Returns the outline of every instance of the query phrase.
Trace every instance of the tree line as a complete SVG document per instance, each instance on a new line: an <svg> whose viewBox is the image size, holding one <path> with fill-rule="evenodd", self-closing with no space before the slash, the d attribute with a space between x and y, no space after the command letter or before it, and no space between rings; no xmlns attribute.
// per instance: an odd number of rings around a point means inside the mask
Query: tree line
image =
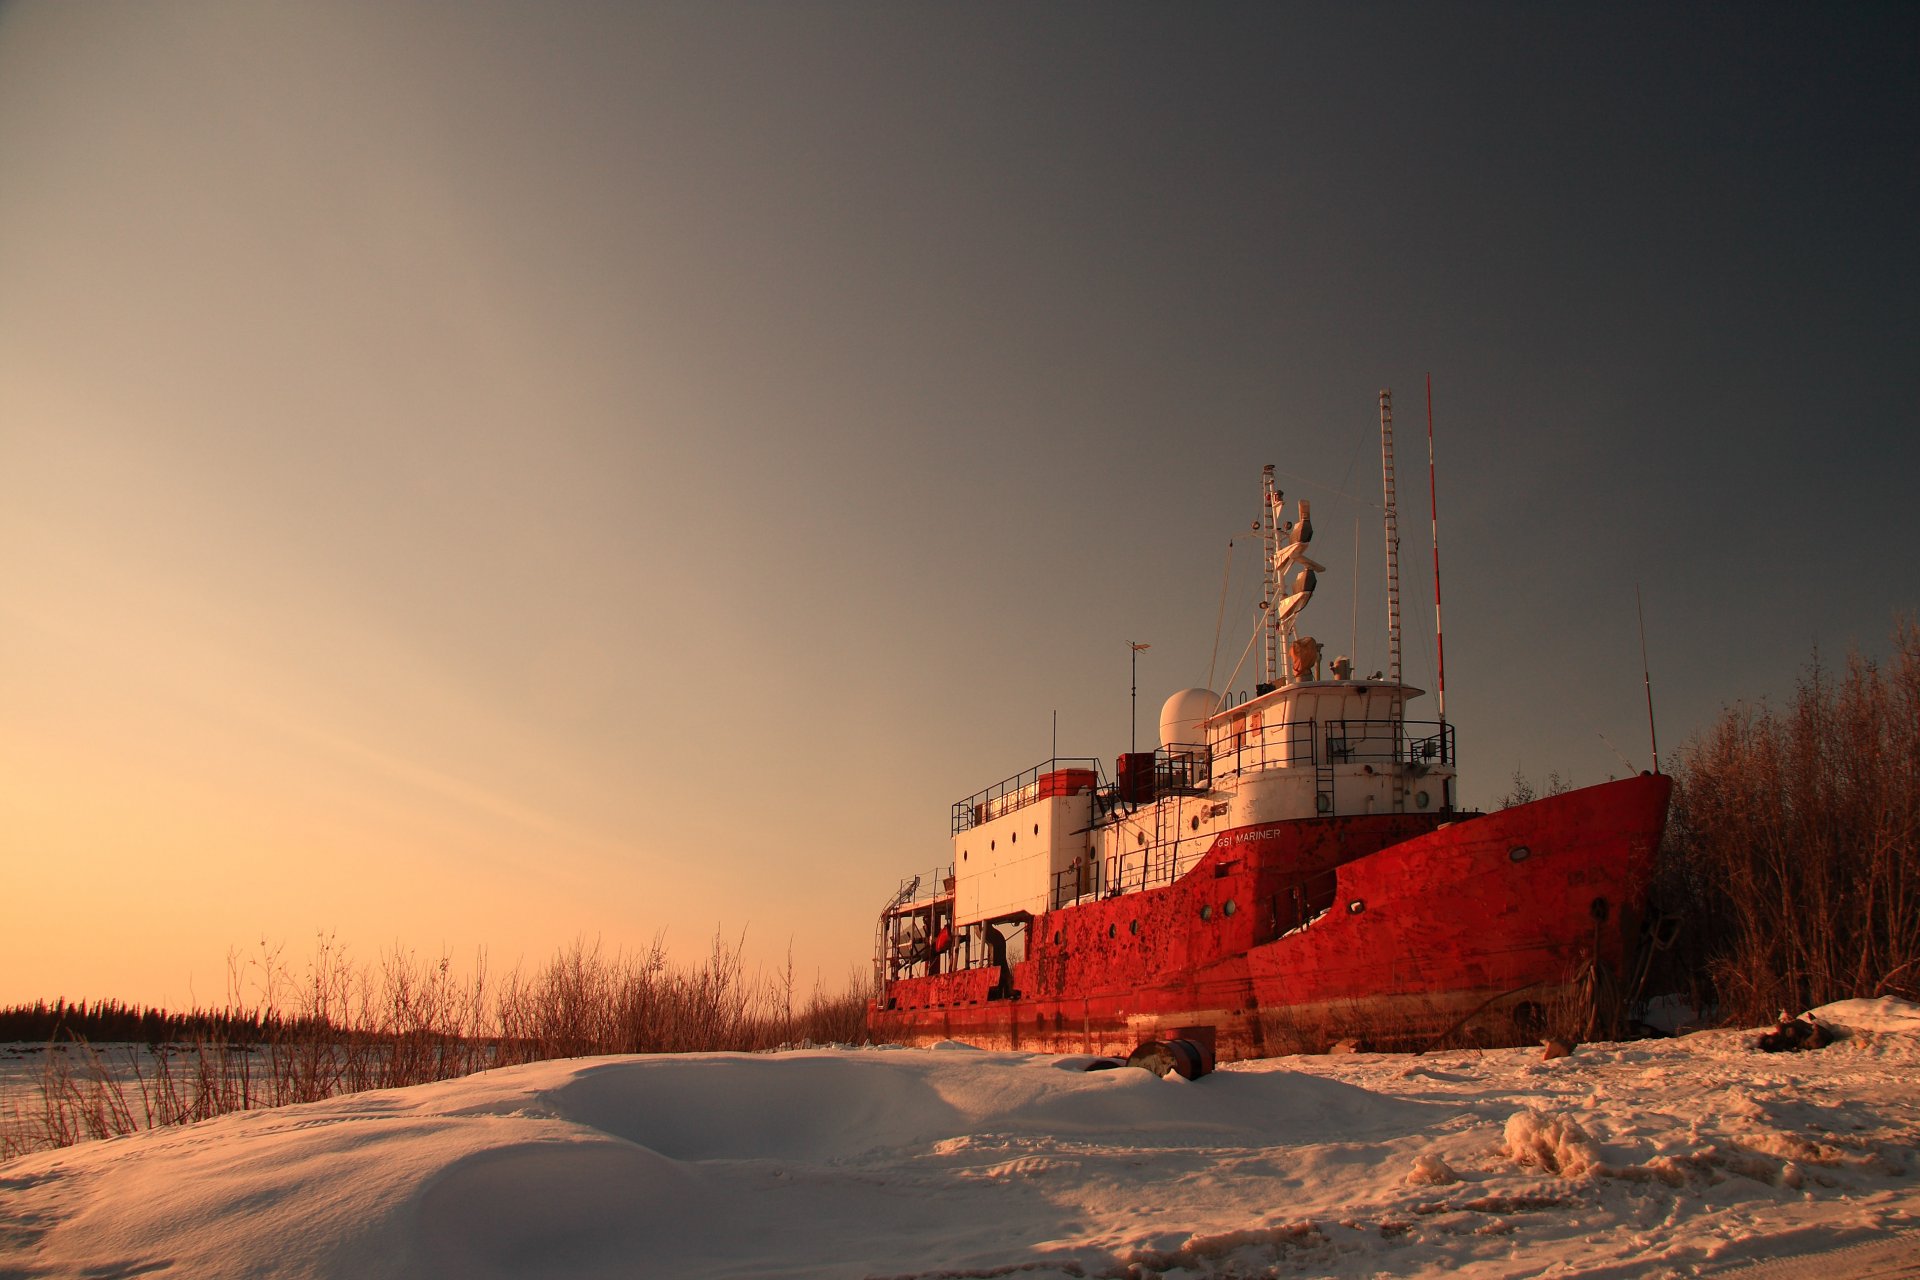
<svg viewBox="0 0 1920 1280"><path fill-rule="evenodd" d="M47 1042L75 1040L156 1045L218 1039L241 1044L257 1044L285 1030L285 1022L276 1014L252 1010L195 1010L179 1013L112 1000L68 1002L64 998L0 1008L0 1042Z"/></svg>

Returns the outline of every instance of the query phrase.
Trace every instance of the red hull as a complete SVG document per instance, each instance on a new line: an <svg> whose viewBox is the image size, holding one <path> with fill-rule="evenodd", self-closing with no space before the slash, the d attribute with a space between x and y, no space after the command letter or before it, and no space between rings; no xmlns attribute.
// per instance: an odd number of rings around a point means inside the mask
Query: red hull
<svg viewBox="0 0 1920 1280"><path fill-rule="evenodd" d="M1453 1036L1484 1044L1525 1042L1576 985L1623 974L1638 942L1654 855L1664 825L1671 780L1649 775L1582 789L1496 813L1447 823L1426 815L1376 815L1290 821L1225 832L1195 866L1172 885L1060 908L1034 917L1023 961L891 981L870 1014L875 1037L912 1044L955 1038L986 1048L1113 1054L1178 1031L1213 1039L1220 1059L1318 1051L1350 1038L1379 1047L1421 1047Z"/></svg>

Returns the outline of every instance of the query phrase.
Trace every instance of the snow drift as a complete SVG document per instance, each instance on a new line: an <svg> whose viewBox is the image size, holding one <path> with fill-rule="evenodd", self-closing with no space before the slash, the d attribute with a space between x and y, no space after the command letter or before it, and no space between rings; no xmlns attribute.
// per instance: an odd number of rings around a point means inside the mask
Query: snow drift
<svg viewBox="0 0 1920 1280"><path fill-rule="evenodd" d="M591 1059L535 1064L417 1088L356 1095L35 1155L0 1167L0 1275L73 1276L169 1271L200 1276L869 1276L1211 1274L1421 1275L1472 1265L1477 1275L1683 1275L1780 1253L1809 1253L1920 1226L1913 1067L1920 1054L1920 1009L1887 1000L1828 1007L1822 1019L1854 1034L1814 1054L1760 1055L1742 1032L1589 1048L1550 1063L1529 1050L1240 1062L1193 1083L1130 1069L1084 1072L1085 1059L964 1051L840 1050Z"/></svg>

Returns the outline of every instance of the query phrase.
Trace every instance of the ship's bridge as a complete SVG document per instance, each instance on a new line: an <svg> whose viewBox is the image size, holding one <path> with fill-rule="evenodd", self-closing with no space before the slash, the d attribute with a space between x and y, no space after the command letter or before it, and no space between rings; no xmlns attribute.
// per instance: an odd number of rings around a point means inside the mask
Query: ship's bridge
<svg viewBox="0 0 1920 1280"><path fill-rule="evenodd" d="M1324 756L1328 762L1405 762L1452 763L1452 726L1405 720L1405 703L1423 693L1420 689L1374 681L1330 680L1292 683L1227 706L1205 719L1206 742L1215 773L1316 764Z"/></svg>
<svg viewBox="0 0 1920 1280"><path fill-rule="evenodd" d="M1221 709L1196 723L1187 750L1204 751L1215 786L1232 786L1248 804L1236 822L1386 812L1447 810L1453 806L1454 728L1447 723L1406 720L1406 703L1424 691L1405 685L1377 681L1327 680L1290 683Z"/></svg>

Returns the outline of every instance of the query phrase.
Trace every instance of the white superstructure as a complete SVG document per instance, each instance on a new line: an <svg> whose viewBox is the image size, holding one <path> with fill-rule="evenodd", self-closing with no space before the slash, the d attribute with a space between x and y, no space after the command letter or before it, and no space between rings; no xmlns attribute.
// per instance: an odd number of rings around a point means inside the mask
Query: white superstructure
<svg viewBox="0 0 1920 1280"><path fill-rule="evenodd" d="M1323 567L1307 556L1313 532L1307 502L1290 517L1270 466L1262 474L1266 588L1261 617L1267 671L1255 694L1237 703L1206 688L1182 690L1167 699L1161 711L1159 750L1124 754L1109 781L1097 760L1051 760L954 805L951 940L968 946L984 937L981 925L1022 921L1073 902L1170 883L1202 857L1225 832L1281 821L1451 809L1454 771L1451 732L1443 723L1416 725L1405 721L1406 703L1423 692L1391 680L1319 679L1320 645L1296 630Z"/></svg>

